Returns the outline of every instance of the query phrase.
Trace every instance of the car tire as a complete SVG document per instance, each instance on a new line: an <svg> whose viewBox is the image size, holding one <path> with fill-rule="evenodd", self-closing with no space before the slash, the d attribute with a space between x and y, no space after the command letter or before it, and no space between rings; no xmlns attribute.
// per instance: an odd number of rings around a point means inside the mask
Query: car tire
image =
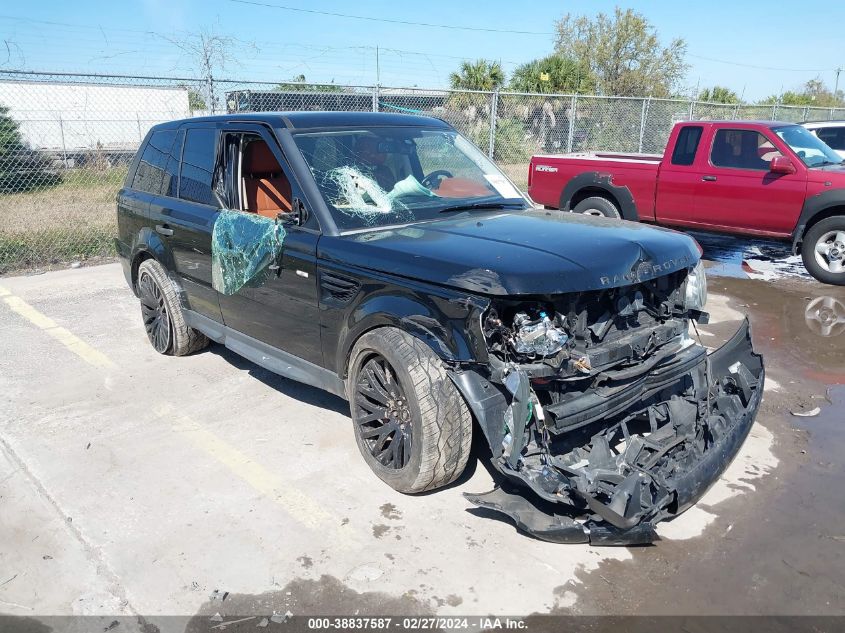
<svg viewBox="0 0 845 633"><path fill-rule="evenodd" d="M598 196L592 196L581 201L573 208L573 212L588 215L600 216L617 219L621 219L621 214L615 204L606 198Z"/></svg>
<svg viewBox="0 0 845 633"><path fill-rule="evenodd" d="M356 343L350 356L348 394L356 441L364 459L377 476L397 491L405 493L418 493L447 485L461 475L469 458L472 436L472 417L463 398L449 377L441 360L427 345L407 333L393 327L384 327L367 332Z"/></svg>
<svg viewBox="0 0 845 633"><path fill-rule="evenodd" d="M802 257L805 267L812 276L821 282L834 285L845 285L845 216L834 216L822 220L812 226L803 239L801 249Z"/></svg>
<svg viewBox="0 0 845 633"><path fill-rule="evenodd" d="M137 287L143 321L148 338L156 351L164 355L184 356L205 348L209 343L208 338L200 332L186 325L180 301L175 288L161 264L155 260L149 259L142 262L138 268Z"/></svg>

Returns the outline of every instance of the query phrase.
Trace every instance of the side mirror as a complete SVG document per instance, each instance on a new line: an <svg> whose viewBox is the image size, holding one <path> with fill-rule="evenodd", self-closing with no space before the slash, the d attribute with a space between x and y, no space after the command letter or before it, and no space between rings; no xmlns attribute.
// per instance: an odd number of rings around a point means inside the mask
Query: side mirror
<svg viewBox="0 0 845 633"><path fill-rule="evenodd" d="M296 226L302 226L308 221L309 213L303 201L300 198L296 197L292 200L292 208L290 213L279 213L278 217L284 224Z"/></svg>
<svg viewBox="0 0 845 633"><path fill-rule="evenodd" d="M782 174L786 175L795 173L796 169L790 158L782 155L771 158L769 172L777 174Z"/></svg>

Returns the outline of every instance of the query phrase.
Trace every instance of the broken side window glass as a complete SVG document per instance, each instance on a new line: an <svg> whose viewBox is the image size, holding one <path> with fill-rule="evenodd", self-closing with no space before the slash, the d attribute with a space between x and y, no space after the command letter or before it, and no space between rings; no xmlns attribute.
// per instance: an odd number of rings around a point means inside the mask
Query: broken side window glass
<svg viewBox="0 0 845 633"><path fill-rule="evenodd" d="M212 236L212 285L215 290L226 295L233 295L245 286L254 287L260 285L274 272L269 268L280 263L283 244L286 232L279 220L244 212L226 209L221 209L218 214L213 227Z"/></svg>

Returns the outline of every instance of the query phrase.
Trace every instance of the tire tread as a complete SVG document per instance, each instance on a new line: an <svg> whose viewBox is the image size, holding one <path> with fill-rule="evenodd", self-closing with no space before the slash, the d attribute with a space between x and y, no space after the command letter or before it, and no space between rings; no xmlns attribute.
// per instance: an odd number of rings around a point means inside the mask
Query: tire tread
<svg viewBox="0 0 845 633"><path fill-rule="evenodd" d="M140 264L138 271L138 279L144 271L151 276L162 292L170 319L172 331L171 344L167 354L175 356L186 356L201 350L209 345L209 339L202 333L186 325L179 297L176 288L163 267L159 262L153 259L147 259Z"/></svg>

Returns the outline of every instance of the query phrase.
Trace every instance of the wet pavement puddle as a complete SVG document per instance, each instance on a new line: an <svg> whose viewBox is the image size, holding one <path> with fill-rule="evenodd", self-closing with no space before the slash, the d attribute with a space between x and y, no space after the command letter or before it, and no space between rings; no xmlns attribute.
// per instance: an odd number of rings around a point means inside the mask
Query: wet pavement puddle
<svg viewBox="0 0 845 633"><path fill-rule="evenodd" d="M712 263L707 269L708 275L733 277L747 279L757 279L770 281L785 277L812 279L804 266L800 255L792 255L790 243L771 240L690 231L689 234L695 238L704 250L703 258Z"/></svg>

